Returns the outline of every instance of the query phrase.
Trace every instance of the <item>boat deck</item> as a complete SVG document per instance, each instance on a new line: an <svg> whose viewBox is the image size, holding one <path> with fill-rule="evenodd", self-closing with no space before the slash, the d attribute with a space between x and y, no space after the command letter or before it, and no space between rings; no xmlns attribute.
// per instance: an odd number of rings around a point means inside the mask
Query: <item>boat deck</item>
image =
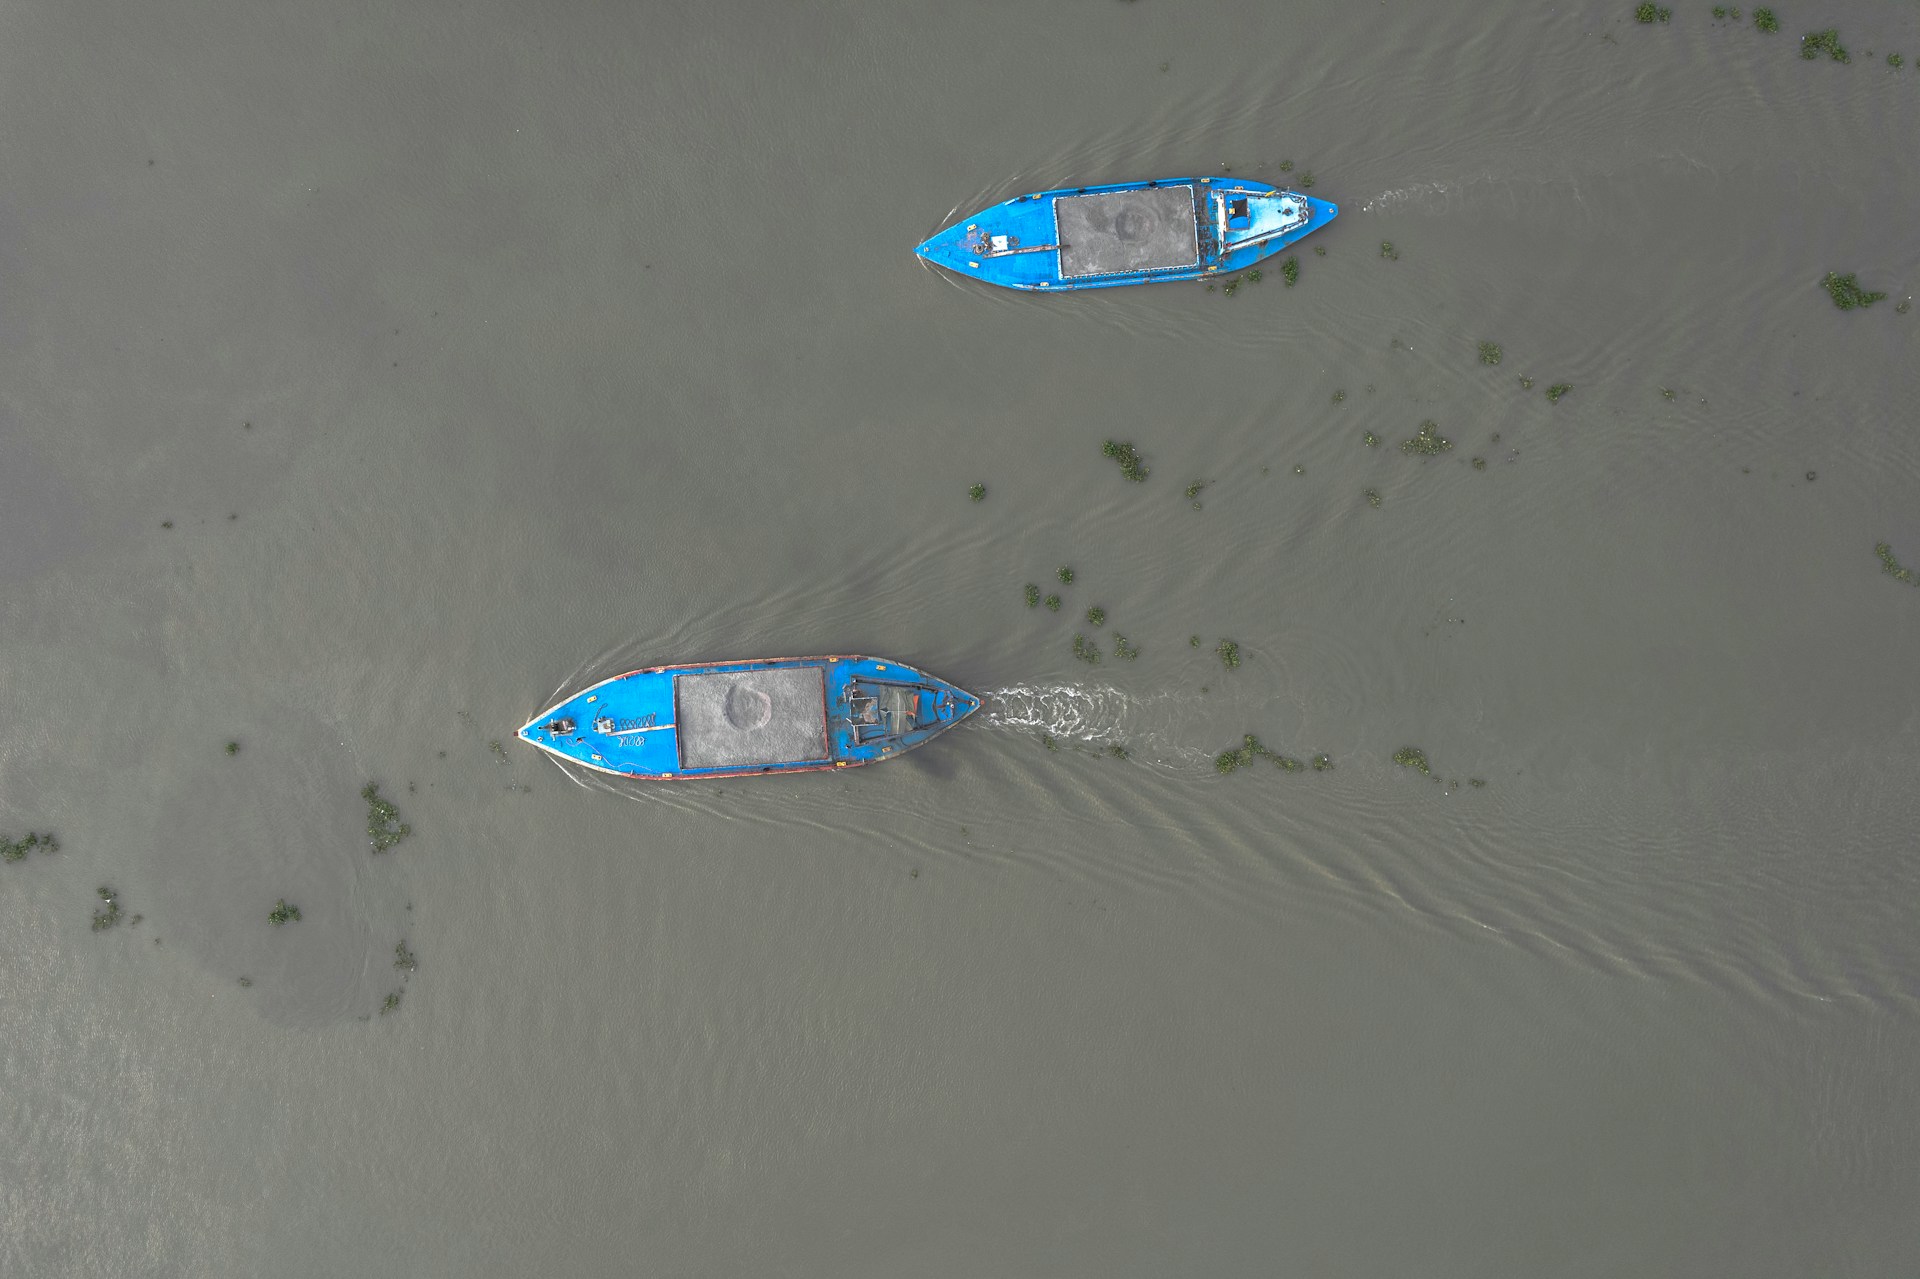
<svg viewBox="0 0 1920 1279"><path fill-rule="evenodd" d="M673 688L681 769L695 770L720 767L739 768L824 761L828 756L825 672L820 666L678 674Z"/></svg>
<svg viewBox="0 0 1920 1279"><path fill-rule="evenodd" d="M1200 260L1193 186L1184 184L1058 197L1054 202L1060 276L1069 278L1194 268Z"/></svg>

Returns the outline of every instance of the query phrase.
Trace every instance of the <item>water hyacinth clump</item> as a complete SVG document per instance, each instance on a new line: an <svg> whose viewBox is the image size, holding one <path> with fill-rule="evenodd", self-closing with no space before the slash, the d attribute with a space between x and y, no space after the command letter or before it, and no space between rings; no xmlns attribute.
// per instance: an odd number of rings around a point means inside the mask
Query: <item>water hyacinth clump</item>
<svg viewBox="0 0 1920 1279"><path fill-rule="evenodd" d="M1113 459L1119 464L1123 477L1130 481L1143 482L1149 473L1133 443L1110 440L1105 441L1102 447L1103 455Z"/></svg>
<svg viewBox="0 0 1920 1279"><path fill-rule="evenodd" d="M1073 637L1072 646L1073 655L1078 659L1090 664L1098 664L1101 659L1101 652L1097 645L1089 641L1083 635L1077 634Z"/></svg>
<svg viewBox="0 0 1920 1279"><path fill-rule="evenodd" d="M1822 287L1827 291L1835 306L1843 310L1868 307L1887 296L1884 292L1866 290L1860 287L1854 273L1839 274L1829 271L1822 281Z"/></svg>
<svg viewBox="0 0 1920 1279"><path fill-rule="evenodd" d="M1383 259L1398 260L1399 254L1392 241L1384 241L1380 242L1379 256Z"/></svg>
<svg viewBox="0 0 1920 1279"><path fill-rule="evenodd" d="M268 918L274 926L279 927L291 922L299 921L302 917L300 909L296 906L290 904L283 899L278 899L275 907L270 913Z"/></svg>
<svg viewBox="0 0 1920 1279"><path fill-rule="evenodd" d="M114 926L120 921L121 911L118 892L110 886L102 885L97 890L97 896L106 904L92 913L91 931L103 931Z"/></svg>
<svg viewBox="0 0 1920 1279"><path fill-rule="evenodd" d="M1422 422L1415 436L1402 442L1399 447L1404 453L1428 456L1435 456L1450 450L1453 446L1451 441L1439 435L1436 423L1431 420Z"/></svg>
<svg viewBox="0 0 1920 1279"><path fill-rule="evenodd" d="M1330 755L1323 752L1312 755L1311 766L1316 771L1330 771L1335 767Z"/></svg>
<svg viewBox="0 0 1920 1279"><path fill-rule="evenodd" d="M1635 10L1635 18L1638 23L1645 24L1651 24L1656 22L1665 23L1670 21L1672 16L1671 9L1650 3L1640 3Z"/></svg>
<svg viewBox="0 0 1920 1279"><path fill-rule="evenodd" d="M403 939L395 946L395 953L394 968L401 970L409 974L417 970L417 959Z"/></svg>
<svg viewBox="0 0 1920 1279"><path fill-rule="evenodd" d="M1764 7L1754 9L1753 17L1755 29L1765 33L1775 33L1779 31L1780 27L1778 19L1773 9Z"/></svg>
<svg viewBox="0 0 1920 1279"><path fill-rule="evenodd" d="M1373 448L1378 446L1379 442L1378 437L1372 431L1366 431L1363 436L1363 441L1366 447Z"/></svg>
<svg viewBox="0 0 1920 1279"><path fill-rule="evenodd" d="M1518 380L1520 385L1523 390L1531 390L1534 385L1534 380L1529 376L1521 375Z"/></svg>
<svg viewBox="0 0 1920 1279"><path fill-rule="evenodd" d="M1029 583L1024 586L1024 597L1026 605L1030 609L1038 606L1041 600L1041 593L1037 584Z"/></svg>
<svg viewBox="0 0 1920 1279"><path fill-rule="evenodd" d="M1061 566L1056 573L1058 580L1063 584L1071 584L1075 579L1075 572L1070 566Z"/></svg>
<svg viewBox="0 0 1920 1279"><path fill-rule="evenodd" d="M1120 659L1130 661L1137 659L1140 649L1128 641L1125 636L1116 632L1113 638L1115 656Z"/></svg>
<svg viewBox="0 0 1920 1279"><path fill-rule="evenodd" d="M1221 659L1226 670L1236 669L1240 663L1238 643L1230 639L1222 638L1216 649L1217 654Z"/></svg>
<svg viewBox="0 0 1920 1279"><path fill-rule="evenodd" d="M1904 59L1902 55L1898 53L1891 53L1887 55L1887 62L1890 67L1894 69L1900 69L1904 64Z"/></svg>
<svg viewBox="0 0 1920 1279"><path fill-rule="evenodd" d="M1049 611L1058 612L1062 605L1062 599L1060 595L1056 594L1049 594L1044 601L1045 606Z"/></svg>
<svg viewBox="0 0 1920 1279"><path fill-rule="evenodd" d="M1086 619L1089 624L1095 627L1104 626L1106 619L1105 609L1095 605L1087 610Z"/></svg>
<svg viewBox="0 0 1920 1279"><path fill-rule="evenodd" d="M0 860L10 863L24 860L33 850L45 854L58 852L60 845L52 833L42 834L29 831L17 841L0 836Z"/></svg>
<svg viewBox="0 0 1920 1279"><path fill-rule="evenodd" d="M980 483L974 483L969 490L969 496L972 501L977 502L983 501L986 494L986 488L984 484Z"/></svg>
<svg viewBox="0 0 1920 1279"><path fill-rule="evenodd" d="M1491 366L1500 364L1503 355L1502 348L1497 344L1490 341L1481 341L1478 345L1479 360L1483 364Z"/></svg>
<svg viewBox="0 0 1920 1279"><path fill-rule="evenodd" d="M1281 263L1280 268L1286 287L1292 287L1296 284L1299 277L1299 265L1296 257L1290 256ZM1306 185L1312 185L1309 180Z"/></svg>
<svg viewBox="0 0 1920 1279"><path fill-rule="evenodd" d="M229 756L233 756L238 754L240 749L239 744L235 741L230 741L224 746L225 753Z"/></svg>
<svg viewBox="0 0 1920 1279"><path fill-rule="evenodd" d="M1431 771L1427 758L1419 747L1405 746L1396 751L1392 757L1394 763L1403 767L1415 769L1424 775L1429 775Z"/></svg>
<svg viewBox="0 0 1920 1279"><path fill-rule="evenodd" d="M410 826L400 821L397 808L379 795L377 783L369 782L362 790L361 795L368 805L367 831L373 852L377 854L387 851L410 834Z"/></svg>
<svg viewBox="0 0 1920 1279"><path fill-rule="evenodd" d="M1572 385L1562 383L1549 386L1546 391L1546 396L1550 403L1555 403L1573 389Z"/></svg>
<svg viewBox="0 0 1920 1279"><path fill-rule="evenodd" d="M1383 498L1377 489L1368 488L1363 490L1363 495L1372 509L1380 509L1383 504Z"/></svg>
<svg viewBox="0 0 1920 1279"><path fill-rule="evenodd" d="M1920 580L1913 571L1900 565L1896 559L1889 543L1883 542L1876 544L1875 551L1882 563L1883 571L1899 580L1911 585L1920 585Z"/></svg>
<svg viewBox="0 0 1920 1279"><path fill-rule="evenodd" d="M1801 57L1806 60L1815 60L1824 52L1831 60L1850 64L1851 58L1847 50L1839 44L1837 28L1828 28L1820 31L1807 33L1802 36Z"/></svg>
<svg viewBox="0 0 1920 1279"><path fill-rule="evenodd" d="M1252 734L1244 736L1242 747L1222 752L1215 757L1215 769L1223 775L1230 774L1240 768L1248 766L1257 758L1271 753Z"/></svg>
<svg viewBox="0 0 1920 1279"><path fill-rule="evenodd" d="M394 991L387 995L380 1010L382 1016L398 1009L401 1001L402 992Z"/></svg>

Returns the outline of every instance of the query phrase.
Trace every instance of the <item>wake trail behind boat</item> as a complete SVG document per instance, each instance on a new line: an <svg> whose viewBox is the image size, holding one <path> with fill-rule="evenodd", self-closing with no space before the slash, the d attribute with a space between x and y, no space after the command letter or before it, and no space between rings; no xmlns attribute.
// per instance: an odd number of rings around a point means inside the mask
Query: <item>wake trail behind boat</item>
<svg viewBox="0 0 1920 1279"><path fill-rule="evenodd" d="M1060 741L1098 747L1121 746L1136 760L1173 766L1210 762L1211 753L1183 740L1177 721L1182 698L1170 693L1139 697L1110 685L1043 684L1014 686L984 691L977 721L985 728L1047 736Z"/></svg>

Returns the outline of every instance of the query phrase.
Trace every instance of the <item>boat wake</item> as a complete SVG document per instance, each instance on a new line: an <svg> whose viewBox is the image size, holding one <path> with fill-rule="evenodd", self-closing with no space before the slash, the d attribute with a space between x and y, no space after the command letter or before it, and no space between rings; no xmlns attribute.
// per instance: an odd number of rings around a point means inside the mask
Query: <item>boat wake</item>
<svg viewBox="0 0 1920 1279"><path fill-rule="evenodd" d="M1061 742L1097 748L1122 747L1134 760L1174 768L1210 763L1213 755L1197 746L1182 742L1173 722L1181 699L1172 694L1138 697L1110 685L1047 684L1014 686L984 691L978 721L983 728L1039 735Z"/></svg>

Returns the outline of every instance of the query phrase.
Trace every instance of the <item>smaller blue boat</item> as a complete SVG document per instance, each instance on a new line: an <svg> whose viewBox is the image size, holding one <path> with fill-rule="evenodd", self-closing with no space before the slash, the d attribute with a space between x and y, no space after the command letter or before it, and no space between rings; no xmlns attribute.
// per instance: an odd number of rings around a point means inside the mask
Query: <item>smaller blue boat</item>
<svg viewBox="0 0 1920 1279"><path fill-rule="evenodd" d="M1244 270L1331 222L1338 214L1338 206L1300 193L1245 179L1201 177L1059 189L1019 196L949 227L917 246L918 256L961 275L1016 289L1054 291L1197 279Z"/></svg>
<svg viewBox="0 0 1920 1279"><path fill-rule="evenodd" d="M978 709L978 698L942 680L899 663L854 654L665 666L638 670L603 681L542 712L518 731L520 738L566 760L615 775L639 778L687 779L801 772L855 766L893 757L936 737Z"/></svg>

